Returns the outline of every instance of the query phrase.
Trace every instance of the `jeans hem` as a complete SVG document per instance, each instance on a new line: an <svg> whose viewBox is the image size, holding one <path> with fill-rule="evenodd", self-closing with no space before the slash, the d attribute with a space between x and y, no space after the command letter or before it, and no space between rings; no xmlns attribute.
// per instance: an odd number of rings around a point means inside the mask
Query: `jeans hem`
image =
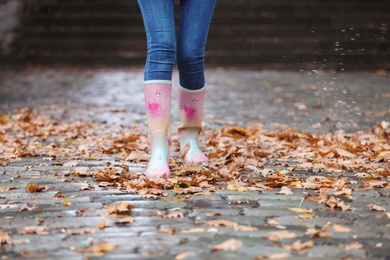
<svg viewBox="0 0 390 260"><path fill-rule="evenodd" d="M145 82L144 80L144 85L153 84L172 84L172 81L168 80L146 80Z"/></svg>

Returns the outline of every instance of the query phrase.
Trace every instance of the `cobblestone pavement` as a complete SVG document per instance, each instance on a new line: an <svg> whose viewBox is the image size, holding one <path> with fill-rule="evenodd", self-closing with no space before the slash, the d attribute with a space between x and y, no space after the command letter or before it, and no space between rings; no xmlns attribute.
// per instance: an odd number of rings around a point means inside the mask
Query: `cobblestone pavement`
<svg viewBox="0 0 390 260"><path fill-rule="evenodd" d="M146 198L140 195L97 187L93 190L79 190L89 184L96 182L90 177L82 178L67 176L71 169L40 158L25 158L21 161L2 166L0 170L0 259L175 259L257 259L287 257L291 259L390 259L390 221L388 213L369 210L367 204L379 204L390 213L390 189L358 189L360 180L351 186L356 189L348 203L352 206L352 211L329 211L321 204L302 200L310 191L292 189L295 194L287 196L278 194L280 189L241 192L228 190L218 190L213 193L183 197L168 191L168 197ZM206 128L223 127L227 125L246 125L250 120L262 123L265 129L273 129L285 125L304 131L321 133L341 129L352 131L372 128L376 122L390 119L390 76L384 72L350 72L338 73L311 71L295 72L283 72L212 68L207 70L208 82L205 122ZM62 113L63 120L91 120L113 124L138 124L146 131L143 113L142 82L142 68L79 69L73 68L30 68L21 70L3 69L0 73L0 113L8 113L17 107L33 107L44 113ZM105 207L119 202L125 202L134 206L131 215L134 219L122 223L108 215ZM240 240L243 245L236 250L215 250L214 246L230 239ZM51 187L47 192L28 194L23 187L32 182ZM289 210L301 206L315 210L315 218L297 218L303 213ZM115 163L113 158L108 157L101 161L86 161L77 166L102 167L108 162ZM316 245L293 249L280 246L291 244L298 240L302 242L313 241ZM230 221L237 224L212 226L205 221L217 219ZM162 218L161 213L182 213L182 218ZM284 231L277 239L270 239L271 232ZM241 230L237 225L255 227L252 231ZM56 198L58 192L69 199L69 203L64 203L64 199ZM312 173L298 171L297 176L304 178ZM174 111L172 130L178 125ZM355 173L344 173L352 180ZM130 165L130 167L142 168L146 165ZM319 231L310 234L309 228ZM5 237L6 231L13 239ZM99 244L99 249L90 247ZM64 182L65 178L73 181Z"/></svg>

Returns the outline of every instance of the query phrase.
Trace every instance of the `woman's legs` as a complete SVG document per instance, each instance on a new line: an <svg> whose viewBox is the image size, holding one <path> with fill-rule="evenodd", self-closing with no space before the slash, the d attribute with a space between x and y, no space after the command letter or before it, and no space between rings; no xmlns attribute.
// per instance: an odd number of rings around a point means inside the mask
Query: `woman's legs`
<svg viewBox="0 0 390 260"><path fill-rule="evenodd" d="M178 92L179 106L179 115L181 122L181 126L179 127L180 147L183 158L186 163L201 163L208 166L208 159L199 148L198 139L199 133L202 128L202 123L205 91L204 58L205 48L210 24L214 9L216 4L216 0L180 0L181 10L181 20L177 46L177 62L179 71L180 83Z"/></svg>
<svg viewBox="0 0 390 260"><path fill-rule="evenodd" d="M145 67L144 78L144 90L145 104L149 131L149 135L151 151L151 159L146 170L147 177L160 176L170 177L169 162L169 143L168 139L172 88L172 71L176 56L176 42L174 20L174 0L138 0L143 17L147 38L148 53Z"/></svg>

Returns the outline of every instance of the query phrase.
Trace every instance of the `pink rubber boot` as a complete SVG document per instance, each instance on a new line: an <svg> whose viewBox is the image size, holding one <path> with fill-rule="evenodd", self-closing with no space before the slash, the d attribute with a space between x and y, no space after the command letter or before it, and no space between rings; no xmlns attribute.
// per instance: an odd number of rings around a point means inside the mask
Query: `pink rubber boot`
<svg viewBox="0 0 390 260"><path fill-rule="evenodd" d="M179 104L179 115L181 123L179 130L180 144L180 148L181 154L185 163L190 164L201 163L205 166L208 166L208 159L205 155L200 149L198 140L199 138L199 134L202 129L202 123L204 102L205 92L205 88L198 90L188 90L183 88L179 86L178 94Z"/></svg>
<svg viewBox="0 0 390 260"><path fill-rule="evenodd" d="M151 151L151 158L145 173L148 178L155 177L170 177L169 160L169 128L170 114L172 90L172 85L170 81L159 80L159 81L154 80L145 82L144 91L145 102L148 126L149 128L149 136Z"/></svg>

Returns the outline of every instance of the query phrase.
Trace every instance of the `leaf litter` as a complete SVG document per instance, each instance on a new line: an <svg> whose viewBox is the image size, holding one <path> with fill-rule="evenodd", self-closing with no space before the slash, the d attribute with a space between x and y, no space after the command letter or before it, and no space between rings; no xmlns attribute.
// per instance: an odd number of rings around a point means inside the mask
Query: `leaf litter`
<svg viewBox="0 0 390 260"><path fill-rule="evenodd" d="M171 147L174 156L171 160L172 177L165 179L158 178L147 179L138 168L136 171L132 165L138 165L140 169L144 168L149 158L148 138L144 130L138 126L118 126L92 122L65 122L57 117L40 113L31 109L23 109L12 115L1 115L0 138L4 143L0 148L0 160L4 166L28 157L41 157L45 163L58 165L71 170L67 176L74 178L93 177L98 184L85 186L79 189L87 191L95 188L112 189L141 194L143 198L157 199L161 197L168 197L168 189L178 196L205 195L220 189L243 192L279 189L279 195L294 195L293 189L301 189L315 192L306 195L304 199L326 205L328 210L337 210L346 211L352 208L344 201L353 200L353 192L355 188L372 189L389 189L390 169L390 123L380 121L372 130L347 133L341 131L323 134L301 133L289 127L273 131L264 130L259 124L252 124L245 128L237 127L229 127L218 129L206 129L203 134L208 138L201 138L201 144L207 152L211 164L207 168L200 165L185 166L181 161L177 141ZM221 219L206 221L202 223L213 227L209 229L200 228L184 231L169 228L159 230L170 235L179 232L218 232L217 228L222 226L229 227L236 231L255 231L259 228L239 224L231 221ZM120 203L106 207L109 216L118 218L117 223L132 223L135 219L130 216L133 206L126 203ZM71 248L75 251L92 255L102 255L115 249L118 245L101 243L84 249ZM242 241L231 239L212 247L213 251L226 250L236 250L242 246ZM277 243L280 239L295 238L296 234L286 230L268 232L268 239ZM312 238L331 238L332 233L317 227L309 227L305 234ZM302 242L298 240L291 244L281 245L287 249L297 251L312 247L312 240ZM22 234L33 234L44 235L50 233L46 227L27 227L18 231ZM316 217L312 210L299 207L289 209L302 214L297 218L308 219ZM66 231L70 234L88 234L109 226L102 222L92 230ZM31 183L24 189L28 192L44 192L50 188ZM112 158L102 166L85 167L80 165L87 161L105 162L107 157ZM165 218L182 218L184 213L180 212L159 214ZM334 224L332 232L350 232L349 228ZM382 212L386 211L382 206L371 204L367 206L370 210ZM8 244L12 243L7 233L2 233L1 244ZM348 250L361 248L361 244L342 244ZM344 172L357 172L353 178L345 176ZM0 190L4 192L20 188L15 186ZM64 206L71 206L70 200L64 199ZM305 177L298 173L303 171L309 172ZM268 255L263 259L271 259L276 256ZM4 208L9 208L13 205L0 205ZM56 198L64 198L58 192ZM27 207L20 210L31 210Z"/></svg>

